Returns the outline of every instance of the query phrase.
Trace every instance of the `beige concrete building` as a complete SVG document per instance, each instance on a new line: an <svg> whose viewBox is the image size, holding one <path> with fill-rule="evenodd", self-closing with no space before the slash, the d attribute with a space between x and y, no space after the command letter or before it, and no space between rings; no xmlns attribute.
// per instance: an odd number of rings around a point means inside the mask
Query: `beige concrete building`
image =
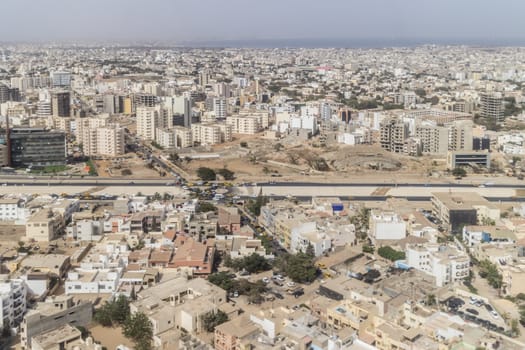
<svg viewBox="0 0 525 350"><path fill-rule="evenodd" d="M20 327L21 341L22 349L28 350L33 348L32 340L36 338L38 343L41 343L42 338L37 338L40 335L68 324L73 324L77 326L86 326L92 321L93 305L91 302L75 302L72 297L60 296L56 297L48 297L44 302L38 303L35 309L30 311L26 314Z"/></svg>
<svg viewBox="0 0 525 350"><path fill-rule="evenodd" d="M262 124L261 117L257 116L247 115L245 116L231 116L226 118L226 124L231 125L232 127L232 133L237 134L248 134L252 135L262 131L263 127Z"/></svg>
<svg viewBox="0 0 525 350"><path fill-rule="evenodd" d="M191 126L192 136L193 142L198 143L202 145L209 145L220 144L222 139L221 135L221 131L220 127L214 124L192 124Z"/></svg>
<svg viewBox="0 0 525 350"><path fill-rule="evenodd" d="M448 142L449 144L448 149L451 151L473 151L473 123L470 121L456 121L449 126L449 138Z"/></svg>
<svg viewBox="0 0 525 350"><path fill-rule="evenodd" d="M214 348L217 350L237 350L243 345L243 339L258 332L259 331L256 325L245 316L241 316L217 326L214 333Z"/></svg>
<svg viewBox="0 0 525 350"><path fill-rule="evenodd" d="M390 152L399 153L404 153L404 143L408 136L409 129L408 128L408 124L402 121L394 119L390 119L381 123L380 128L380 144L382 148Z"/></svg>
<svg viewBox="0 0 525 350"><path fill-rule="evenodd" d="M221 142L231 142L233 138L232 137L232 133L233 127L230 125L222 123L218 124L215 124L220 128L221 132Z"/></svg>
<svg viewBox="0 0 525 350"><path fill-rule="evenodd" d="M160 128L157 128L155 132L155 141L162 147L166 150L171 150L175 148L175 133L173 130L169 130Z"/></svg>
<svg viewBox="0 0 525 350"><path fill-rule="evenodd" d="M169 125L167 115L159 106L153 107L139 106L136 111L137 136L141 137L146 140L155 140L155 132L157 128L161 129L165 128Z"/></svg>
<svg viewBox="0 0 525 350"><path fill-rule="evenodd" d="M449 141L448 129L444 127L432 125L417 125L415 131L415 136L421 139L423 153L440 154L445 154L448 150L448 139Z"/></svg>
<svg viewBox="0 0 525 350"><path fill-rule="evenodd" d="M61 215L52 211L48 209L42 209L35 213L27 220L26 227L26 240L33 240L39 242L48 242L54 238L59 230L63 225L63 220Z"/></svg>
<svg viewBox="0 0 525 350"><path fill-rule="evenodd" d="M174 128L175 142L175 147L178 148L183 148L192 147L193 145L193 134L192 129L187 128L179 126L175 126Z"/></svg>
<svg viewBox="0 0 525 350"><path fill-rule="evenodd" d="M83 146L83 151L86 156L100 155L105 156L117 156L125 153L125 148L124 129L117 126L107 126L109 127L91 128L85 128L82 133L81 142Z"/></svg>

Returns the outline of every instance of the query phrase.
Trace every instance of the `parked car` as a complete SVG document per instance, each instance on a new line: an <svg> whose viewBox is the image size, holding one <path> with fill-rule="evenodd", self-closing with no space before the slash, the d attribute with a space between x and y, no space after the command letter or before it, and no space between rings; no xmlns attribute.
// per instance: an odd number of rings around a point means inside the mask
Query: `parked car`
<svg viewBox="0 0 525 350"><path fill-rule="evenodd" d="M479 315L479 312L476 310L471 308L467 308L466 311L474 315Z"/></svg>
<svg viewBox="0 0 525 350"><path fill-rule="evenodd" d="M282 294L278 293L274 293L274 296L277 298L282 300L283 298L284 300L284 296Z"/></svg>

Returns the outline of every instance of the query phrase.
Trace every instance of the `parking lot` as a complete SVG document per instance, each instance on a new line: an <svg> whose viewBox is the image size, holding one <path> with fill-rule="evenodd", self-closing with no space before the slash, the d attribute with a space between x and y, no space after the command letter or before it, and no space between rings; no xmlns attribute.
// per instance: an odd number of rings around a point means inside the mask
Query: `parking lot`
<svg viewBox="0 0 525 350"><path fill-rule="evenodd" d="M475 298L457 297L453 297L446 300L445 304L449 312L457 315L467 321L472 322L488 329L499 332L504 332L507 328L505 321L493 307L493 306Z"/></svg>
<svg viewBox="0 0 525 350"><path fill-rule="evenodd" d="M309 284L298 284L292 285L290 279L283 276L281 280L272 277L272 271L267 271L260 274L256 274L246 277L249 281L254 282L267 278L270 279L266 285L268 289L266 301L259 304L252 304L248 302L248 297L244 295L240 295L236 297L231 298L231 301L246 312L258 314L262 311L272 312L279 308L292 309L302 304L309 304L309 301L313 299L319 286L319 279ZM299 293L295 296L289 292L291 290L302 290L302 293Z"/></svg>

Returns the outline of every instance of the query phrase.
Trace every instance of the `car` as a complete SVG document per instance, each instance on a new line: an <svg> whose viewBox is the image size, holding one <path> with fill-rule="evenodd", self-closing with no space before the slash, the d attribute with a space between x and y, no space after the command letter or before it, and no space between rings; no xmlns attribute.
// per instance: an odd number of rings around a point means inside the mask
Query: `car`
<svg viewBox="0 0 525 350"><path fill-rule="evenodd" d="M494 310L493 310L490 312L492 316L496 319L497 319L499 318L498 313Z"/></svg>
<svg viewBox="0 0 525 350"><path fill-rule="evenodd" d="M234 291L233 296L235 298L237 298L239 295L238 291Z"/></svg>
<svg viewBox="0 0 525 350"><path fill-rule="evenodd" d="M467 308L466 310L467 312L472 314L475 315L479 315L479 312L476 310L471 308Z"/></svg>
<svg viewBox="0 0 525 350"><path fill-rule="evenodd" d="M268 282L269 284L270 280L268 277L264 277L262 280L262 282L267 284Z"/></svg>
<svg viewBox="0 0 525 350"><path fill-rule="evenodd" d="M486 304L484 305L485 307L488 312L492 312L493 310L492 306L490 304Z"/></svg>
<svg viewBox="0 0 525 350"><path fill-rule="evenodd" d="M295 282L291 281L289 283L288 281L286 285L289 287L294 287L296 285Z"/></svg>
<svg viewBox="0 0 525 350"><path fill-rule="evenodd" d="M282 300L283 298L284 300L284 296L282 294L278 293L274 293L274 296L277 298Z"/></svg>
<svg viewBox="0 0 525 350"><path fill-rule="evenodd" d="M277 280L274 279L273 282L275 285L282 286L284 285L281 281Z"/></svg>
<svg viewBox="0 0 525 350"><path fill-rule="evenodd" d="M304 290L302 289L295 291L293 294L295 298L297 298L302 295L304 295Z"/></svg>

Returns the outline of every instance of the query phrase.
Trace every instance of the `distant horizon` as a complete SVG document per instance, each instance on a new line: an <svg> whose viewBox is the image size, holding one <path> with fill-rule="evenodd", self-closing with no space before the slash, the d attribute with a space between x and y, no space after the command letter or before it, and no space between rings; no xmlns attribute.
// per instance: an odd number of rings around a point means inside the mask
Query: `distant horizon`
<svg viewBox="0 0 525 350"><path fill-rule="evenodd" d="M0 41L0 45L38 45L45 46L49 45L70 46L95 46L114 45L126 47L132 46L155 47L190 48L252 48L256 49L279 48L312 48L357 49L364 48L369 49L415 47L430 46L434 45L439 46L495 47L525 47L525 38L432 38L428 37L398 38L379 37L373 38L357 38L328 37L324 38L259 38L219 39L171 40L143 39L139 40L99 39L82 39L44 40L24 40Z"/></svg>

